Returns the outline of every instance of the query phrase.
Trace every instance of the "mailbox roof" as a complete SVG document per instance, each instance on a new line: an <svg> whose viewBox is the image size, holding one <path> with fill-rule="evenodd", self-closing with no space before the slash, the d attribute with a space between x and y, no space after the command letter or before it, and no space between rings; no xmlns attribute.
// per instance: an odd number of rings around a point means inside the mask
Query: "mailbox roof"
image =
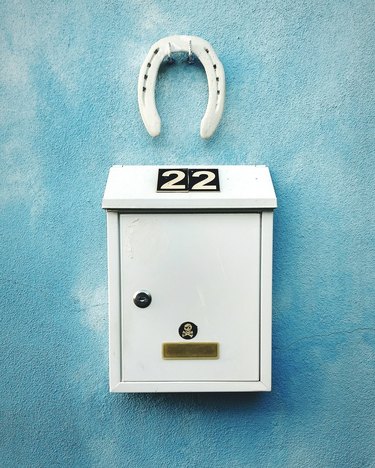
<svg viewBox="0 0 375 468"><path fill-rule="evenodd" d="M197 165L185 166L136 166L116 165L111 168L109 174L103 200L102 207L109 210L146 209L272 209L277 207L277 201L268 167L261 165L243 165L201 166ZM157 192L158 169L219 169L220 191L192 192Z"/></svg>

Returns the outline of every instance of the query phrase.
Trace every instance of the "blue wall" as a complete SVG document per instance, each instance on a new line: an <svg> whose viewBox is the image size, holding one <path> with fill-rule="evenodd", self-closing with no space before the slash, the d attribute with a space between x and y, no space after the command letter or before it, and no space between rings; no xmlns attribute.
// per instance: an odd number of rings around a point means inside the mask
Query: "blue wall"
<svg viewBox="0 0 375 468"><path fill-rule="evenodd" d="M375 466L374 159L374 31L375 3L371 0L259 0L203 2L196 0L62 1L2 0L0 7L1 286L0 347L0 467L96 466L101 467L344 467ZM273 391L269 394L182 394L126 395L108 394L105 215L100 206L109 166L119 164L269 164L280 204L275 214ZM162 135L154 141L144 130L137 108L136 86L138 70L152 42L174 33L196 34L211 42L224 65L227 77L227 100L222 124L210 142L199 139L199 123L206 106L207 88L205 74L200 66L174 65L160 75L157 97L163 123Z"/></svg>

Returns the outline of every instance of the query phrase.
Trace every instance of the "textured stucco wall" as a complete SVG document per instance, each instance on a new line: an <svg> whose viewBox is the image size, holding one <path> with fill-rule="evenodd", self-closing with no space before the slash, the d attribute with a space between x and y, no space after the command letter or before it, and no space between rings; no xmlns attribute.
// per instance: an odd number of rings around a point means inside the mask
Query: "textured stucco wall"
<svg viewBox="0 0 375 468"><path fill-rule="evenodd" d="M61 1L3 0L0 5L1 290L0 341L0 467L25 466L172 467L344 467L375 466L374 165L374 0L259 0L202 2L197 0ZM133 164L231 164L262 163L270 166L280 205L275 215L273 392L269 394L197 394L109 395L107 375L106 255L105 216L100 206L108 169L114 163ZM136 87L138 69L153 41L173 33L197 34L211 42L226 68L228 92L223 122L211 142L199 139L199 125L207 100L206 77L199 66L175 65L159 75L158 102L163 122L163 135L152 141L143 127L137 110Z"/></svg>

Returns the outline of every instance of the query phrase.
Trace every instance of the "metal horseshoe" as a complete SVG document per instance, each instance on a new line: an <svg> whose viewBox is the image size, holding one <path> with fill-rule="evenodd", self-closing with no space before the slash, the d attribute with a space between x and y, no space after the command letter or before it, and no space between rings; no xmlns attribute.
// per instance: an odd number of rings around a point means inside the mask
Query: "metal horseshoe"
<svg viewBox="0 0 375 468"><path fill-rule="evenodd" d="M177 52L187 52L191 61L193 52L203 65L207 76L209 94L207 107L200 126L200 136L206 139L211 137L215 131L219 123L222 116L225 96L225 76L223 67L210 44L206 41L196 36L175 35L167 37L160 40L153 44L144 62L141 67L138 82L138 100L140 112L145 126L148 132L153 137L160 135L161 125L161 121L156 107L155 98L155 87L159 68L161 64L166 57L171 61L171 54Z"/></svg>

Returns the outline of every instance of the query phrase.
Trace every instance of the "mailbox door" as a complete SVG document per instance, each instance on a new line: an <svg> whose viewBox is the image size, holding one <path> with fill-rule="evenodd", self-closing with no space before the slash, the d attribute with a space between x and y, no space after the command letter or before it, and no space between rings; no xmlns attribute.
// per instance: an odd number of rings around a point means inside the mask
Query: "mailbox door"
<svg viewBox="0 0 375 468"><path fill-rule="evenodd" d="M120 214L121 344L121 381L259 381L260 279L260 213L142 213L142 214ZM179 328L185 321L197 325L197 335L188 342L218 343L219 354L217 359L164 359L162 351L164 343L186 342L179 333ZM152 295L152 302L148 307L140 308L133 302L134 294L146 290Z"/></svg>

